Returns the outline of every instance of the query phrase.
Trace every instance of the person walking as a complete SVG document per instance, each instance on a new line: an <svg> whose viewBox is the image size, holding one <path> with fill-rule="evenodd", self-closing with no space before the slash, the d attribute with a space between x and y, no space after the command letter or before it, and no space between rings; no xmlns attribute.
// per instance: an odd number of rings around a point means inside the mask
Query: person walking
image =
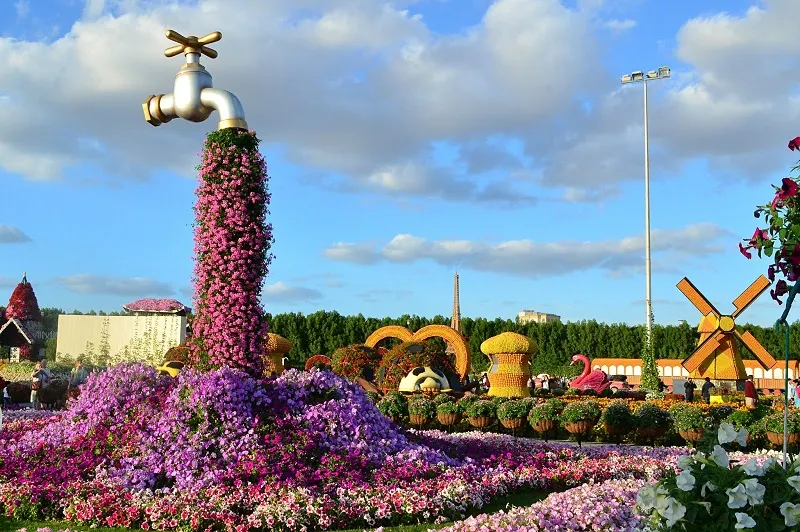
<svg viewBox="0 0 800 532"><path fill-rule="evenodd" d="M694 392L697 386L690 377L684 384L684 393L686 402L693 402L693 398Z"/></svg>
<svg viewBox="0 0 800 532"><path fill-rule="evenodd" d="M748 375L744 385L745 400L746 408L751 409L755 407L757 403L757 393L754 384L752 375Z"/></svg>
<svg viewBox="0 0 800 532"><path fill-rule="evenodd" d="M796 401L797 396L797 392L796 388L797 384L797 379L792 379L788 384L788 399L790 403L794 405Z"/></svg>
<svg viewBox="0 0 800 532"><path fill-rule="evenodd" d="M706 377L703 385L701 389L701 394L703 399L706 404L710 404L710 395L712 389L716 388L714 384L711 381L709 377Z"/></svg>
<svg viewBox="0 0 800 532"><path fill-rule="evenodd" d="M794 404L796 408L800 408L800 379L795 379L793 384L792 387L794 388L795 394L794 400Z"/></svg>

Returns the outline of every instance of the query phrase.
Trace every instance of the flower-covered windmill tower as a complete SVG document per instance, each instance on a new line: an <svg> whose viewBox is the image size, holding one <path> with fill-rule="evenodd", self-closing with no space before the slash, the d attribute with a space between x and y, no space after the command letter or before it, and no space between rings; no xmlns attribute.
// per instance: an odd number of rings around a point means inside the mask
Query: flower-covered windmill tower
<svg viewBox="0 0 800 532"><path fill-rule="evenodd" d="M23 273L23 278L13 292L5 311L6 322L0 328L0 345L6 345L11 346L11 361L38 359L43 356L44 348L42 344L42 315L32 286L27 279L27 275Z"/></svg>

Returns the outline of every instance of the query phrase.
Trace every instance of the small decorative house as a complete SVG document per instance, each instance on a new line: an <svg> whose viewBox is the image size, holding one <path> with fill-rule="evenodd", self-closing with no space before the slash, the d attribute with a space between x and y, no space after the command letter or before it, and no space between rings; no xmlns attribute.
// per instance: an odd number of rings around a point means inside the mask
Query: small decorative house
<svg viewBox="0 0 800 532"><path fill-rule="evenodd" d="M42 328L42 317L32 285L28 281L26 273L13 292L5 311L5 321L0 328L0 345L11 346L10 358L13 363L22 360L38 360L44 357L44 350Z"/></svg>

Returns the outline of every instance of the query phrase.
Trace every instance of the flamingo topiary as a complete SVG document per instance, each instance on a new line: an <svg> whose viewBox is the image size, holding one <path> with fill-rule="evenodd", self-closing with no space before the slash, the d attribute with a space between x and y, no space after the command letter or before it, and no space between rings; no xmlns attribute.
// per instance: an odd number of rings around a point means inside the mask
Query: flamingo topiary
<svg viewBox="0 0 800 532"><path fill-rule="evenodd" d="M611 384L606 373L600 370L590 371L591 365L588 357L579 353L575 353L571 359L571 366L581 362L584 364L584 369L581 375L577 377L570 382L570 387L582 390L590 389L595 390L598 394L607 388Z"/></svg>

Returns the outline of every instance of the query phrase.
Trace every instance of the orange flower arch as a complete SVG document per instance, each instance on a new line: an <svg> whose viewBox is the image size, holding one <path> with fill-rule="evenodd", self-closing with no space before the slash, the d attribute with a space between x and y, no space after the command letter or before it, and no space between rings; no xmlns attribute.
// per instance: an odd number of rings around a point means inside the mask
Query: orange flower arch
<svg viewBox="0 0 800 532"><path fill-rule="evenodd" d="M424 327L412 334L406 327L393 325L383 327L372 333L364 343L369 347L374 348L381 341L388 338L396 338L403 342L420 341L435 337L441 338L453 346L456 357L456 368L462 380L469 374L471 357L469 347L463 336L451 327L443 325L431 325Z"/></svg>

